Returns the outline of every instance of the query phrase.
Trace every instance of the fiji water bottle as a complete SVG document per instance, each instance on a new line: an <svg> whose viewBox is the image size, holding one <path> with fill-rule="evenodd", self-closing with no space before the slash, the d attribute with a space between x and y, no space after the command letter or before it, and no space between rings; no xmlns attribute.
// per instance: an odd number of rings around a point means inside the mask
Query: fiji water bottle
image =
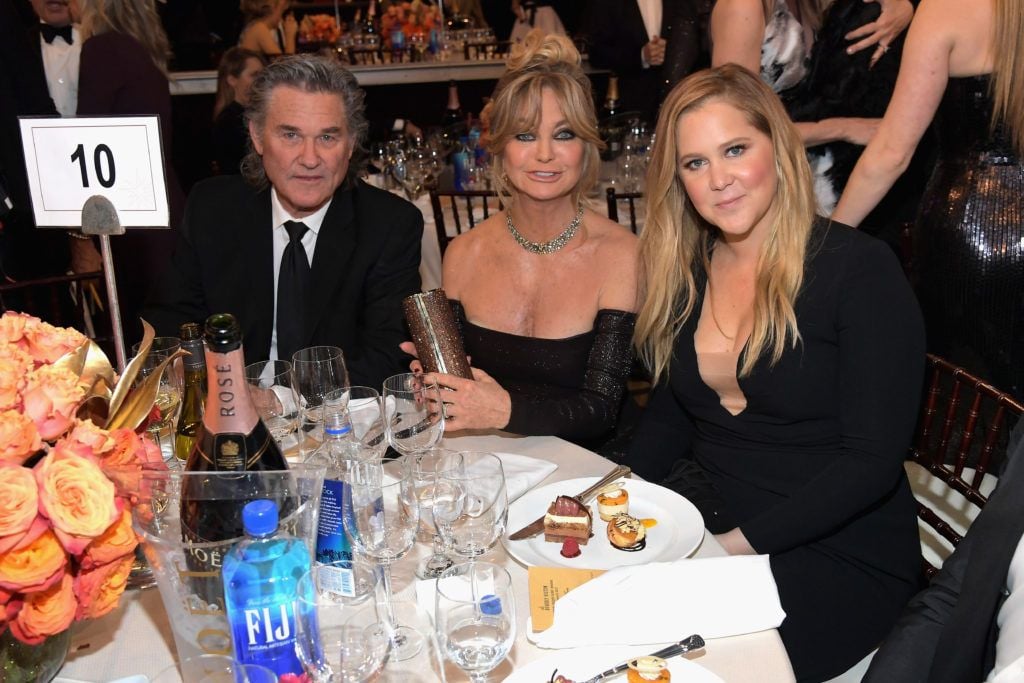
<svg viewBox="0 0 1024 683"><path fill-rule="evenodd" d="M324 442L304 463L327 467L321 497L315 551L315 561L320 564L331 565L333 571L320 573L321 586L326 581L330 581L329 590L351 597L355 595L352 566L352 552L349 539L344 530L343 520L346 515L351 517L351 497L344 492L347 486L344 480L352 454L350 450L352 425L347 412L343 411L326 415L324 423Z"/></svg>
<svg viewBox="0 0 1024 683"><path fill-rule="evenodd" d="M302 675L303 669L296 655L295 642L295 611L297 607L297 585L300 579L311 567L310 555L303 541L278 530L278 508L273 500L255 500L244 506L242 516L246 538L234 546L224 559L222 573L226 606L233 639L235 658L242 663L260 665L271 669L280 677L287 674Z"/></svg>

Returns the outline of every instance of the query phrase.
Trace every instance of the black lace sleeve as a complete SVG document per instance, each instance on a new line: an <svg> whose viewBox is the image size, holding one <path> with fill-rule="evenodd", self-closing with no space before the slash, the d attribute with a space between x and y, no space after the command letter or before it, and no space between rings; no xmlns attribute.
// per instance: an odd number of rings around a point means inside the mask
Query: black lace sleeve
<svg viewBox="0 0 1024 683"><path fill-rule="evenodd" d="M615 425L633 359L632 338L636 317L634 313L610 310L601 310L595 322L596 334L591 348L582 386L576 396L565 398L546 398L541 396L512 393L512 408L507 430L521 435L552 435L576 441L595 439L611 432Z"/></svg>

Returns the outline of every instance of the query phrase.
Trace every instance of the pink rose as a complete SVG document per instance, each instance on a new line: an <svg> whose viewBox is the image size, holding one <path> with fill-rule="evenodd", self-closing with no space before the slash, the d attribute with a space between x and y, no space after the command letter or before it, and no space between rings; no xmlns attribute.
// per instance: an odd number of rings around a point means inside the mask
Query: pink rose
<svg viewBox="0 0 1024 683"><path fill-rule="evenodd" d="M23 394L24 411L35 423L41 437L48 441L57 438L71 426L73 413L84 396L84 390L78 386L78 378L68 370L52 366L41 366L29 374Z"/></svg>
<svg viewBox="0 0 1024 683"><path fill-rule="evenodd" d="M42 448L42 441L35 424L30 418L15 410L0 411L0 463L20 465L31 455Z"/></svg>
<svg viewBox="0 0 1024 683"><path fill-rule="evenodd" d="M69 441L87 448L90 453L100 457L114 447L116 443L110 432L97 426L88 420L79 421L67 437Z"/></svg>
<svg viewBox="0 0 1024 683"><path fill-rule="evenodd" d="M38 515L38 491L37 484L31 470L22 467L0 464L0 551L4 551L4 539L20 536L27 532Z"/></svg>
<svg viewBox="0 0 1024 683"><path fill-rule="evenodd" d="M17 408L21 402L21 393L26 383L26 376L31 367L23 365L17 357L0 357L0 410Z"/></svg>
<svg viewBox="0 0 1024 683"><path fill-rule="evenodd" d="M130 510L124 508L118 520L88 546L80 558L80 565L83 570L90 570L100 565L106 564L133 552L138 544L138 540L132 526L132 518Z"/></svg>
<svg viewBox="0 0 1024 683"><path fill-rule="evenodd" d="M64 572L60 580L47 590L25 595L17 615L10 622L10 627L16 638L28 644L39 644L48 637L62 632L68 628L74 620L77 607L74 590L74 581L69 572Z"/></svg>
<svg viewBox="0 0 1024 683"><path fill-rule="evenodd" d="M75 592L79 603L76 619L80 620L101 617L113 610L127 585L127 580L134 562L134 555L129 554L117 560L90 570L81 570L75 580Z"/></svg>
<svg viewBox="0 0 1024 683"><path fill-rule="evenodd" d="M27 340L23 339L26 327L41 322L38 318L24 314L7 311L0 319L0 344L13 344L17 345L21 348L27 348Z"/></svg>
<svg viewBox="0 0 1024 683"><path fill-rule="evenodd" d="M66 550L73 555L79 555L89 543L105 531L118 518L122 504L116 497L114 484L106 477L98 465L91 460L79 457L63 447L62 441L33 469L40 490L40 512L52 522L55 532Z"/></svg>
<svg viewBox="0 0 1024 683"><path fill-rule="evenodd" d="M87 341L86 337L79 332L71 328L56 327L44 322L38 322L38 324L27 324L24 331L24 337L28 344L28 352L37 363L52 364L65 354L78 348Z"/></svg>
<svg viewBox="0 0 1024 683"><path fill-rule="evenodd" d="M22 543L0 556L0 588L8 591L29 593L47 589L58 580L67 563L67 555L53 532L48 530L30 541Z"/></svg>

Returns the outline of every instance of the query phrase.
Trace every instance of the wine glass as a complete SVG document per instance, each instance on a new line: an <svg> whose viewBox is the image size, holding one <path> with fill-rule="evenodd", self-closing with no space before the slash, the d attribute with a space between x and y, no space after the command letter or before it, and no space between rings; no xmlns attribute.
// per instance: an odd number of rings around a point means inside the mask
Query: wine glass
<svg viewBox="0 0 1024 683"><path fill-rule="evenodd" d="M420 510L420 521L418 540L432 542L432 554L423 560L415 569L418 579L436 579L455 562L447 552L445 541L438 531L434 521L433 510L436 485L436 471L439 464L443 463L450 453L444 449L434 448L426 452L410 455L416 495Z"/></svg>
<svg viewBox="0 0 1024 683"><path fill-rule="evenodd" d="M423 453L437 445L443 434L445 425L440 389L435 382L425 382L422 376L411 373L403 373L386 379L383 386L384 424L389 444L397 451L404 455Z"/></svg>
<svg viewBox="0 0 1024 683"><path fill-rule="evenodd" d="M174 458L173 430L180 404L183 387L183 371L180 363L176 361L165 368L161 377L154 405L158 411L158 417L150 422L147 428L147 432L155 443L159 446L165 461ZM176 337L155 337L139 371L139 380L144 379L153 373L160 364L180 349L180 339ZM133 355L138 355L142 342L133 345L132 350Z"/></svg>
<svg viewBox="0 0 1024 683"><path fill-rule="evenodd" d="M502 567L487 562L477 562L457 565L447 570L436 582L435 628L442 654L468 674L473 683L481 683L487 680L487 674L499 665L507 656L514 642L516 630L515 601L509 573Z"/></svg>
<svg viewBox="0 0 1024 683"><path fill-rule="evenodd" d="M348 387L346 401L352 439L364 446L366 452L370 452L379 457L387 447L386 435L381 415L381 405L379 392L371 387L357 386Z"/></svg>
<svg viewBox="0 0 1024 683"><path fill-rule="evenodd" d="M295 432L298 419L298 400L291 381L292 367L291 362L280 360L269 360L254 363L246 366L245 371L251 397L257 412L273 438L280 444Z"/></svg>
<svg viewBox="0 0 1024 683"><path fill-rule="evenodd" d="M463 451L448 454L437 464L433 511L434 521L441 535L455 553L473 562L489 550L504 533L507 525L508 497L503 469L500 459L492 453Z"/></svg>
<svg viewBox="0 0 1024 683"><path fill-rule="evenodd" d="M344 408L347 397L348 376L342 350L334 346L316 346L299 350L293 354L291 382L297 396L299 411L299 428L298 432L300 456L304 457L317 448L323 440L323 423L326 412Z"/></svg>
<svg viewBox="0 0 1024 683"><path fill-rule="evenodd" d="M296 628L296 652L306 672L314 683L360 683L374 679L388 661L391 644L386 632L379 629L365 629L349 624L352 614L373 595L377 582L377 576L373 566L359 560L313 566L297 583Z"/></svg>
<svg viewBox="0 0 1024 683"><path fill-rule="evenodd" d="M243 664L228 656L209 654L205 654L183 659L180 663L180 674L179 666L173 665L160 672L152 679L152 683L177 683L182 680L193 681L197 683L278 683L277 675L270 669L254 664Z"/></svg>
<svg viewBox="0 0 1024 683"><path fill-rule="evenodd" d="M392 657L400 661L415 656L423 646L423 637L414 629L397 624L392 609L391 565L409 552L413 546L419 522L419 508L416 501L411 467L407 459L383 462L350 462L345 476L347 485L343 490L343 509L347 512L342 515L344 529L357 553L376 562L380 567L386 624L391 635Z"/></svg>

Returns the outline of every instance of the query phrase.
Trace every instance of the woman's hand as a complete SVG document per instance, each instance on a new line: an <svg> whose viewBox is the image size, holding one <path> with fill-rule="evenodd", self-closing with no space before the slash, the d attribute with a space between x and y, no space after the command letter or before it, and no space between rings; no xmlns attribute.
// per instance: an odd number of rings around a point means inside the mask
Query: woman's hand
<svg viewBox="0 0 1024 683"><path fill-rule="evenodd" d="M419 376L423 371L423 367L421 363L418 359L418 352L413 341L407 341L400 344L400 349L407 354L412 356L416 359L410 363L410 371Z"/></svg>
<svg viewBox="0 0 1024 683"><path fill-rule="evenodd" d="M434 380L439 386L452 391L443 391L442 395L445 405L446 429L458 430L469 429L501 429L508 425L511 414L511 395L483 370L472 368L473 380L464 379L456 376L440 373L430 373L424 376L426 381Z"/></svg>
<svg viewBox="0 0 1024 683"><path fill-rule="evenodd" d="M293 38L297 35L298 29L298 22L293 14L287 14L283 20L283 30L286 37Z"/></svg>
<svg viewBox="0 0 1024 683"><path fill-rule="evenodd" d="M847 48L847 54L852 54L872 46L878 45L870 61L871 67L883 56L892 42L909 26L914 14L914 8L909 0L863 0L867 2L878 2L881 6L881 13L876 21L866 24L846 34L845 39L858 41Z"/></svg>
<svg viewBox="0 0 1024 683"><path fill-rule="evenodd" d="M843 117L839 119L841 127L842 135L841 139L854 145L866 146L876 134L882 119L878 118Z"/></svg>
<svg viewBox="0 0 1024 683"><path fill-rule="evenodd" d="M739 527L736 527L726 533L715 535L715 537L729 555L754 555L758 552L752 547Z"/></svg>

